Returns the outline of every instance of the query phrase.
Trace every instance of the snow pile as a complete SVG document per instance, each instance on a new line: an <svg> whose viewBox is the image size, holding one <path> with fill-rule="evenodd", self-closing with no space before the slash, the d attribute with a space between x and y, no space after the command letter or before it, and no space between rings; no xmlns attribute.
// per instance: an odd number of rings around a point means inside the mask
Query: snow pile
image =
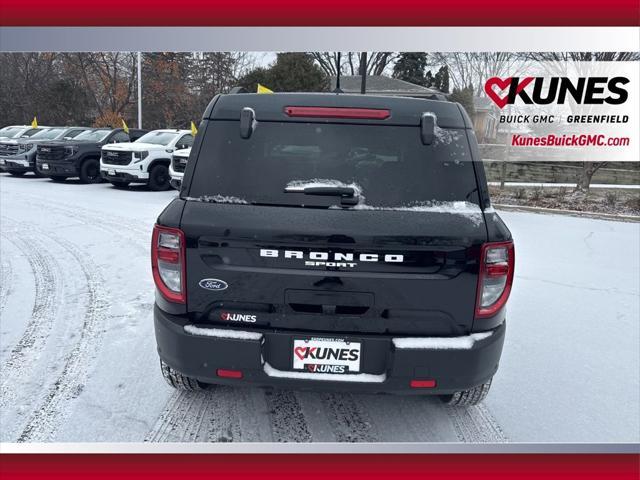
<svg viewBox="0 0 640 480"><path fill-rule="evenodd" d="M347 382L370 383L383 383L386 379L386 374L382 374L378 375L365 373L340 375L327 373L311 373L305 372L283 371L274 368L265 361L263 368L265 373L271 377L295 379L308 380L336 381Z"/></svg>
<svg viewBox="0 0 640 480"><path fill-rule="evenodd" d="M435 201L419 202L407 206L393 207L375 207L364 204L359 204L351 208L358 210L378 210L401 211L419 212L442 213L447 213L462 216L470 220L477 226L483 223L482 211L479 205L465 201L459 201L443 202ZM342 208L337 206L331 208Z"/></svg>
<svg viewBox="0 0 640 480"><path fill-rule="evenodd" d="M475 342L482 340L491 336L493 332L479 332L467 336L453 337L433 337L413 338L409 337L405 338L393 338L392 340L395 347L399 349L431 349L435 350L454 349L470 349L474 347Z"/></svg>
<svg viewBox="0 0 640 480"><path fill-rule="evenodd" d="M237 330L212 328L201 328L194 325L185 325L184 328L185 332L193 335L223 338L231 339L254 340L259 340L263 337L261 333Z"/></svg>
<svg viewBox="0 0 640 480"><path fill-rule="evenodd" d="M215 203L238 204L249 204L246 200L236 197L232 196L224 196L219 194L217 195L205 195L198 197L186 197L185 200L202 202Z"/></svg>

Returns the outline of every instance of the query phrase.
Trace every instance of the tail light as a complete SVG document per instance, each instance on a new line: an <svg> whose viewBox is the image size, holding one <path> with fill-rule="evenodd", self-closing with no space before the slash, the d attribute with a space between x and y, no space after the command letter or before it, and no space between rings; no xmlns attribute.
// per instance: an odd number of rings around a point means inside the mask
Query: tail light
<svg viewBox="0 0 640 480"><path fill-rule="evenodd" d="M185 240L184 233L179 229L166 227L155 225L153 229L151 255L152 255L152 268L154 280L156 286L166 300L177 303L186 303L185 268Z"/></svg>
<svg viewBox="0 0 640 480"><path fill-rule="evenodd" d="M242 379L243 377L243 372L239 370L217 369L216 373L218 377L225 378Z"/></svg>
<svg viewBox="0 0 640 480"><path fill-rule="evenodd" d="M415 380L411 380L410 385L411 388L435 388L436 386L436 380L431 379L429 380L417 380L413 379Z"/></svg>
<svg viewBox="0 0 640 480"><path fill-rule="evenodd" d="M493 316L506 304L511 290L514 273L515 252L513 242L501 242L487 243L482 246L477 298L476 305L476 317L480 318Z"/></svg>
<svg viewBox="0 0 640 480"><path fill-rule="evenodd" d="M362 119L384 120L390 117L391 113L390 110L384 109L357 108L335 107L313 107L289 106L284 109L285 114L291 117L333 118Z"/></svg>

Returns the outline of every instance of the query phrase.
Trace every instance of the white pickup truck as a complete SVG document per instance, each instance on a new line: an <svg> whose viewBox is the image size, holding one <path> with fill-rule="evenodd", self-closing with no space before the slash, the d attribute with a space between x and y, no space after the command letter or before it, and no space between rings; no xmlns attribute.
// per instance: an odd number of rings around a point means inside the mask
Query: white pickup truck
<svg viewBox="0 0 640 480"><path fill-rule="evenodd" d="M177 190L180 190L186 167L191 150L191 146L190 148L175 151L173 155L172 160L169 171L171 179L170 183L173 188Z"/></svg>
<svg viewBox="0 0 640 480"><path fill-rule="evenodd" d="M162 129L150 131L132 143L108 144L102 148L100 164L101 176L118 188L126 188L131 183L146 183L150 189L156 191L166 190L170 188L170 180L169 169L174 151L192 147L193 137L190 130Z"/></svg>

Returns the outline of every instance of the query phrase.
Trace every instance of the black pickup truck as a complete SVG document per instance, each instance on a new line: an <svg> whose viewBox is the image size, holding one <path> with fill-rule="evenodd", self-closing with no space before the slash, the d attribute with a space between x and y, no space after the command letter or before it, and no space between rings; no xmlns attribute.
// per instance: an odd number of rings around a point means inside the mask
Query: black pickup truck
<svg viewBox="0 0 640 480"><path fill-rule="evenodd" d="M477 404L486 396L499 363L505 334L506 305L514 276L514 246L510 232L490 204L486 180L470 118L459 104L433 100L333 94L237 94L216 96L205 111L185 174L181 192L160 215L152 235L152 269L156 288L155 329L162 374L172 387L193 390L220 384L270 385L291 388L437 395L453 406Z"/></svg>
<svg viewBox="0 0 640 480"><path fill-rule="evenodd" d="M7 172L15 176L21 176L28 172L33 172L37 176L42 176L35 167L36 157L37 145L44 143L48 143L53 140L66 141L71 140L78 135L84 132L92 130L90 127L47 127L42 129L30 137L26 138L12 139L7 139L0 141L0 170Z"/></svg>
<svg viewBox="0 0 640 480"><path fill-rule="evenodd" d="M98 183L102 181L100 173L101 146L112 143L132 142L144 134L146 130L130 129L128 134L121 128L112 129L108 128L97 128L90 131L81 133L71 140L61 140L42 143L37 146L36 155L36 164L37 174L48 177L59 182L71 177L79 177L82 183Z"/></svg>

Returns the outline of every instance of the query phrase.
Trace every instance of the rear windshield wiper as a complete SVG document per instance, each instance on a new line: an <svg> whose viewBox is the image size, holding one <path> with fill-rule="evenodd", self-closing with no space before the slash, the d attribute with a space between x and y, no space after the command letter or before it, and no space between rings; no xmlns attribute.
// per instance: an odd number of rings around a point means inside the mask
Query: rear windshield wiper
<svg viewBox="0 0 640 480"><path fill-rule="evenodd" d="M349 206L357 205L359 200L356 190L352 187L328 186L317 186L313 187L309 186L310 187L286 187L284 190L285 193L302 193L306 195L327 196L340 197L340 205Z"/></svg>

